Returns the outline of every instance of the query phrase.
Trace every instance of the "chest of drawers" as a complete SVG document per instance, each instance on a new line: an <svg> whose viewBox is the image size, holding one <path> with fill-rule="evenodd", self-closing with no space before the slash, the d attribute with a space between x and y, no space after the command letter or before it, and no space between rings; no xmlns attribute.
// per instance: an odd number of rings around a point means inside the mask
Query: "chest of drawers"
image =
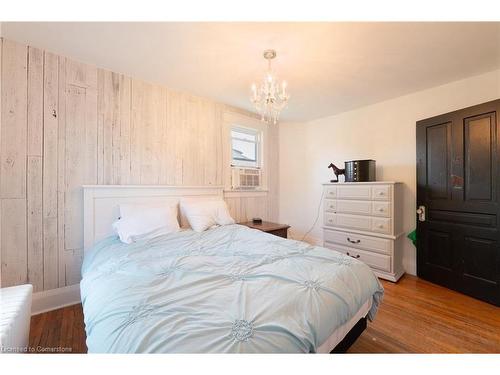
<svg viewBox="0 0 500 375"><path fill-rule="evenodd" d="M349 183L324 184L324 193L323 210L324 218L323 233L324 247L339 251L364 262L370 266L378 277L393 281L397 281L404 273L402 262L402 249L404 238L402 224L402 184L395 182L357 182Z"/></svg>

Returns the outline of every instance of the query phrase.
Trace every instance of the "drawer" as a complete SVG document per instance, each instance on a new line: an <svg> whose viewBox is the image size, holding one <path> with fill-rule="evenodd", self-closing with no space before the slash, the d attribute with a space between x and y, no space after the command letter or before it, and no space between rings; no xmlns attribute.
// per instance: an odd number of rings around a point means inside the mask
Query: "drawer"
<svg viewBox="0 0 500 375"><path fill-rule="evenodd" d="M325 213L324 218L324 225L327 226L335 226L336 224L336 220L337 216L335 214L331 213Z"/></svg>
<svg viewBox="0 0 500 375"><path fill-rule="evenodd" d="M343 200L337 200L325 199L324 204L324 208L327 212L352 214L367 215L383 217L391 217L391 202L371 201Z"/></svg>
<svg viewBox="0 0 500 375"><path fill-rule="evenodd" d="M326 187L325 190L325 198L336 198L337 196L337 187Z"/></svg>
<svg viewBox="0 0 500 375"><path fill-rule="evenodd" d="M356 215L333 213L326 212L324 218L324 226L333 226L354 229L364 231L369 231L386 234L391 234L391 219Z"/></svg>
<svg viewBox="0 0 500 375"><path fill-rule="evenodd" d="M387 234L391 233L391 219L381 218L372 218L371 222L372 224L371 230L375 232L383 233Z"/></svg>
<svg viewBox="0 0 500 375"><path fill-rule="evenodd" d="M383 202L375 201L370 203L372 208L371 213L374 216L387 217L391 217L391 206L390 202Z"/></svg>
<svg viewBox="0 0 500 375"><path fill-rule="evenodd" d="M391 196L391 186L389 185L378 185L376 186L372 186L371 189L371 196L373 200L390 200Z"/></svg>
<svg viewBox="0 0 500 375"><path fill-rule="evenodd" d="M344 200L338 200L336 206L336 213L346 213L357 214L370 215L372 210L372 202L368 201Z"/></svg>
<svg viewBox="0 0 500 375"><path fill-rule="evenodd" d="M268 231L267 233L284 238L289 238L287 237L288 233L288 228L284 228L280 229L277 229L272 231Z"/></svg>
<svg viewBox="0 0 500 375"><path fill-rule="evenodd" d="M324 241L346 246L373 251L389 255L391 255L392 244L392 240L388 239L381 238L345 232L341 231L330 230L324 229Z"/></svg>
<svg viewBox="0 0 500 375"><path fill-rule="evenodd" d="M386 255L376 253L333 244L325 243L325 247L335 250L350 256L363 262L373 268L381 270L387 272L391 272L391 257Z"/></svg>
<svg viewBox="0 0 500 375"><path fill-rule="evenodd" d="M324 210L328 212L336 212L337 210L337 202L336 200L326 199L324 201Z"/></svg>
<svg viewBox="0 0 500 375"><path fill-rule="evenodd" d="M345 185L343 186L337 186L337 190L336 194L338 199L358 199L362 200L365 199L370 200L372 192L371 190L371 186L363 185L357 185L359 186L351 185Z"/></svg>
<svg viewBox="0 0 500 375"><path fill-rule="evenodd" d="M325 220L324 222L326 226L337 226L367 231L371 230L371 218L369 217L355 215L341 214L329 213L325 213Z"/></svg>

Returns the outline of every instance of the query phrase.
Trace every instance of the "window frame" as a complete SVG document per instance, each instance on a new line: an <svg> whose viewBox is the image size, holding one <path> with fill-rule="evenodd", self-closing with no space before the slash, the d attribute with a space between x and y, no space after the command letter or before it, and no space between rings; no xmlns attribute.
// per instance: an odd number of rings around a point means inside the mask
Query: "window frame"
<svg viewBox="0 0 500 375"><path fill-rule="evenodd" d="M260 120L259 116L239 112L230 109L226 109L223 114L222 137L223 141L222 148L222 181L225 197L262 197L268 195L268 188L269 178L268 173L269 151L268 146L269 128L269 124ZM260 132L260 150L259 154L260 160L261 182L261 188L254 190L232 189L232 174L234 169L243 167L232 167L232 155L231 130L232 126L237 127L245 128Z"/></svg>
<svg viewBox="0 0 500 375"><path fill-rule="evenodd" d="M230 162L231 168L247 168L262 169L262 141L263 135L261 130L253 128L243 126L239 124L232 124L230 127L230 146L231 158ZM235 159L233 156L233 140L255 144L255 161L247 161L239 159ZM244 139L243 138L233 137L233 131L254 136L255 136L255 142Z"/></svg>

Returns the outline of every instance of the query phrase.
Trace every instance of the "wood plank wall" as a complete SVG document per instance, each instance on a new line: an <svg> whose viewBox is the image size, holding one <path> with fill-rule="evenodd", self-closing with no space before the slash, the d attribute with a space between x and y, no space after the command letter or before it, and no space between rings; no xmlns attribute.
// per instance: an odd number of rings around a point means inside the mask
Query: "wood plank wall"
<svg viewBox="0 0 500 375"><path fill-rule="evenodd" d="M0 221L1 287L31 282L36 292L79 283L83 249L83 231L82 184L223 185L223 116L228 111L253 116L249 113L203 98L175 91L71 60L46 51L0 38L1 84L0 151ZM231 197L226 200L236 221L245 221L254 216L276 221L278 214L278 129L270 128L267 142L269 182L269 194L257 197Z"/></svg>

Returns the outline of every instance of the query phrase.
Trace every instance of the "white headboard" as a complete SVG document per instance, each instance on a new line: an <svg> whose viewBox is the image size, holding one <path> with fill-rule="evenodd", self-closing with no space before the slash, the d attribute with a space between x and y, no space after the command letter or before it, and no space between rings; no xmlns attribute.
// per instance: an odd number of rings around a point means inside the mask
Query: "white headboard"
<svg viewBox="0 0 500 375"><path fill-rule="evenodd" d="M223 186L196 186L192 187L182 186L142 185L83 185L84 201L84 247L86 251L98 241L113 234L112 228L112 224L119 216L119 204L130 203L153 205L178 202L184 199L223 199ZM186 221L184 217L180 217L181 225L185 225Z"/></svg>

